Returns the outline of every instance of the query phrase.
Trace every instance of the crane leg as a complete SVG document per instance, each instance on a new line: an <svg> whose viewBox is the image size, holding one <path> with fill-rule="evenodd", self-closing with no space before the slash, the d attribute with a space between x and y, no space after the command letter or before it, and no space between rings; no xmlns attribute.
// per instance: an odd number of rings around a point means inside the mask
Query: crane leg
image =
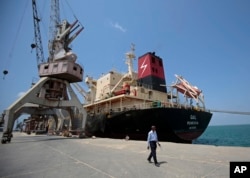
<svg viewBox="0 0 250 178"><path fill-rule="evenodd" d="M43 77L31 88L26 92L26 94L21 97L10 106L5 112L4 118L5 120L4 132L2 138L2 143L10 142L12 137L12 131L14 124L15 120L23 113L32 113L37 111L34 109L34 105L39 108L44 108L45 111L48 108L43 114L49 114L48 110L59 109L70 109L75 108L76 111L71 118L71 130L78 132L79 137L83 136L85 128L86 118L86 112L81 103L74 92L69 82L64 80L53 78L47 77ZM67 96L60 98L47 98L47 94L50 97L54 96L54 88L48 89L48 87L53 86L59 83L64 83L62 91L67 91ZM50 93L48 92L53 91Z"/></svg>

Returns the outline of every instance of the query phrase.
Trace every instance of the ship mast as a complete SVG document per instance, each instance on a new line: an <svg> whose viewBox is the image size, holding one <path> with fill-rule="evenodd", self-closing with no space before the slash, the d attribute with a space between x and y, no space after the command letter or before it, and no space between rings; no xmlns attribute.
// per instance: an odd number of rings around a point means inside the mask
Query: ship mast
<svg viewBox="0 0 250 178"><path fill-rule="evenodd" d="M126 63L128 66L128 74L133 80L133 71L134 73L133 69L134 71L133 66L133 59L134 61L136 57L134 52L135 50L135 46L132 42L131 46L131 50L130 51L126 53Z"/></svg>

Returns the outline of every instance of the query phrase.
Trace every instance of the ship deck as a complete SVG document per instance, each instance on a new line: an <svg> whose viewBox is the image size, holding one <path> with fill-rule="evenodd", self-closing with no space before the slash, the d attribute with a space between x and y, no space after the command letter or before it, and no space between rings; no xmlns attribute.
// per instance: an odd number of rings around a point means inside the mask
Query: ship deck
<svg viewBox="0 0 250 178"><path fill-rule="evenodd" d="M229 177L229 161L250 161L250 149L242 147L230 147L186 144L180 144L168 142L161 142L161 148L157 150L157 155L160 166L156 167L153 163L148 163L146 159L149 153L146 141L127 141L119 139L89 138L85 139L69 138L58 136L34 135L29 135L22 133L14 132L11 144L5 144L0 146L0 177L58 177L62 178L71 177L108 177L112 178L117 177L198 177Z"/></svg>

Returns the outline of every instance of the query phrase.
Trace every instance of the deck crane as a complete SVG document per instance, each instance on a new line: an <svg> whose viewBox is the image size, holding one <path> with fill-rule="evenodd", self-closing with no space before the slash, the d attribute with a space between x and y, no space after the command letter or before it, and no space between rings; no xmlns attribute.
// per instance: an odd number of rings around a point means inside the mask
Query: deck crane
<svg viewBox="0 0 250 178"><path fill-rule="evenodd" d="M34 28L35 42L36 43L32 43L31 46L32 50L34 48L36 48L36 53L37 65L39 66L40 63L44 63L45 62L44 58L44 54L43 50L42 41L40 30L40 27L39 23L41 20L38 16L36 2L36 0L32 0L33 17Z"/></svg>
<svg viewBox="0 0 250 178"><path fill-rule="evenodd" d="M11 141L13 127L16 119L23 113L29 114L35 118L38 116L53 116L55 119L59 116L56 116L57 111L62 109L68 112L70 116L70 125L69 130L72 134L76 134L80 137L84 136L86 118L87 114L81 103L70 84L72 83L81 82L83 77L83 68L76 62L77 56L68 46L80 33L83 29L83 26L77 20L71 24L67 20L63 20L60 24L59 11L59 0L51 0L50 30L49 53L48 61L44 61L41 37L40 33L39 24L40 19L37 17L36 1L32 0L33 16L36 43L32 46L37 49L37 58L40 80L29 89L23 96L19 98L3 112L5 123L1 142L4 143Z"/></svg>

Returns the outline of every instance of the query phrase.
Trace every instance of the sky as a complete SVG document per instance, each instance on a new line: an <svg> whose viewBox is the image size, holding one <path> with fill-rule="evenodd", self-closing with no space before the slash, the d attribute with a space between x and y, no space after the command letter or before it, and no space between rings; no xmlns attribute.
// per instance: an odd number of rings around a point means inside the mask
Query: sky
<svg viewBox="0 0 250 178"><path fill-rule="evenodd" d="M204 92L206 109L250 112L250 25L250 0L244 0L157 0L153 1L147 0L128 0L124 1L110 0L61 0L60 4L61 20L66 19L72 23L76 17L84 27L83 31L73 42L71 46L78 57L77 61L84 67L84 78L88 75L96 79L104 73L114 70L127 72L127 67L125 63L125 53L130 50L131 43L135 43L135 53L137 57L149 52L154 52L164 60L165 75L168 86L175 81L174 74L181 75ZM0 113L9 106L31 87L31 83L39 80L35 51L30 46L34 41L34 33L31 0L0 0L0 18L1 28L0 39L1 45L0 56ZM45 56L48 57L48 48L50 1L37 0L38 12L42 20L40 27ZM214 113L210 125L250 124L250 115L241 115L221 113ZM3 75L3 70L8 70L9 74ZM137 60L133 66L137 71ZM87 89L85 83L81 82L82 86Z"/></svg>

